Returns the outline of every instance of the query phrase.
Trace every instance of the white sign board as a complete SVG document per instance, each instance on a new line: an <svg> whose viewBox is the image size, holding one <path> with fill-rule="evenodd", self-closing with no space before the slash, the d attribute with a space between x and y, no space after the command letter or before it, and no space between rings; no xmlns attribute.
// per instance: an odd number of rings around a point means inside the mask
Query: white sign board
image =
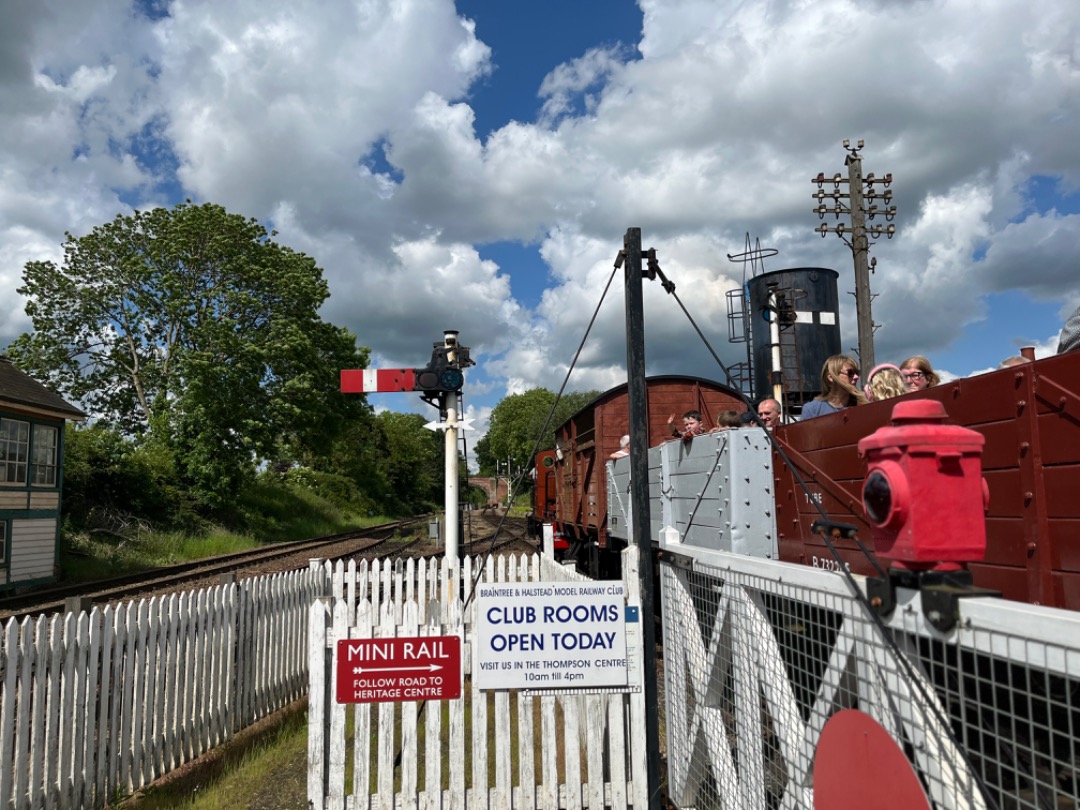
<svg viewBox="0 0 1080 810"><path fill-rule="evenodd" d="M617 581L490 583L476 587L477 623L473 678L481 690L622 687L627 686L625 584Z"/></svg>

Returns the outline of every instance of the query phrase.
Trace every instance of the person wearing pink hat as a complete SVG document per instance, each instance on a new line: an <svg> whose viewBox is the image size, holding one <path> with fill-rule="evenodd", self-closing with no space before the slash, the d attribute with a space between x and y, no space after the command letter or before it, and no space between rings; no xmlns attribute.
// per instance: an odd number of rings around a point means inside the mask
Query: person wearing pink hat
<svg viewBox="0 0 1080 810"><path fill-rule="evenodd" d="M905 393L905 381L900 369L895 365L888 362L875 366L869 373L863 389L868 403L902 395Z"/></svg>

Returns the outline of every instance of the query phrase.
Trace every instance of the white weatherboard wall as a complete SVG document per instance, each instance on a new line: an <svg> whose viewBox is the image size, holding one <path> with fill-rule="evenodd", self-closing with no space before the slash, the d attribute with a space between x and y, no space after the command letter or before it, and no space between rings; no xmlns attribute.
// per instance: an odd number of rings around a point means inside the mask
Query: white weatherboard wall
<svg viewBox="0 0 1080 810"><path fill-rule="evenodd" d="M745 427L719 431L686 440L670 441L649 449L650 537L659 537L661 528L672 527L677 531L681 542L690 546L776 559L778 552L771 446L765 428ZM629 458L608 461L608 532L611 536L632 541Z"/></svg>
<svg viewBox="0 0 1080 810"><path fill-rule="evenodd" d="M11 582L15 582L52 577L56 551L57 523L56 518L36 518L11 520L11 556L9 569Z"/></svg>

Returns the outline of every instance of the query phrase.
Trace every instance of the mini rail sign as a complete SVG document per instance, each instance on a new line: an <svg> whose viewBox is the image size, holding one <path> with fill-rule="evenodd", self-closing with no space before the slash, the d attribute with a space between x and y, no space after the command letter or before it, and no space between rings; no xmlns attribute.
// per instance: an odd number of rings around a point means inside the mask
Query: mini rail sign
<svg viewBox="0 0 1080 810"><path fill-rule="evenodd" d="M398 702L455 699L460 698L462 677L460 637L456 636L430 636L339 640L337 644L336 697L338 703Z"/></svg>
<svg viewBox="0 0 1080 810"><path fill-rule="evenodd" d="M583 582L490 583L476 587L477 621L474 678L478 688L484 690L523 689L527 690L562 689L627 688L628 679L626 636L626 596L624 583L615 581Z"/></svg>

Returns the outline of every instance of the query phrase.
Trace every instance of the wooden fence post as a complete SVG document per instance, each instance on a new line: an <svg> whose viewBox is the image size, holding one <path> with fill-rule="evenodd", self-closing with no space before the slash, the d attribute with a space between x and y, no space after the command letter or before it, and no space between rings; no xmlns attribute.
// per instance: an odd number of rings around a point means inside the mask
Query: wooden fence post
<svg viewBox="0 0 1080 810"><path fill-rule="evenodd" d="M309 613L308 653L309 669L308 759L307 794L313 810L325 810L326 773L326 742L325 737L327 696L327 632L330 616L330 600L325 597L320 597L312 603Z"/></svg>

